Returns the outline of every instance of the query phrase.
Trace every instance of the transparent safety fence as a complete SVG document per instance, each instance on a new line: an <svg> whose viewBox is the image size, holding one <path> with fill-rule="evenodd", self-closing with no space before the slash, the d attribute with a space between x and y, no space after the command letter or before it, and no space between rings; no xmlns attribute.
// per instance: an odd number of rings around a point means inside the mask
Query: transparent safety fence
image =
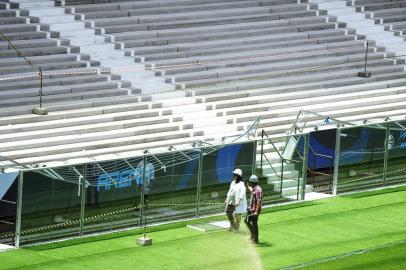
<svg viewBox="0 0 406 270"><path fill-rule="evenodd" d="M140 217L141 181L142 166L143 158L133 158L87 164L86 169L86 177L87 185L85 195L84 233L91 233L99 231L113 230L125 227L138 226Z"/></svg>
<svg viewBox="0 0 406 270"><path fill-rule="evenodd" d="M166 152L154 154L146 150L143 156L92 162L85 164L57 167L41 167L22 170L20 181L16 172L12 177L6 173L0 175L4 179L10 176L9 185L0 188L0 243L20 242L24 244L133 227L138 227L215 214L224 213L226 196L231 183L233 169L242 169L244 181L255 173L259 178L259 183L264 193L264 205L298 201L308 198L324 198L337 190L337 194L406 183L406 121L388 121L381 124L341 127L313 131L306 134L293 134L281 137L272 137L263 132L261 139L221 145L197 144L185 150L178 150L172 146ZM247 200L251 194L247 188ZM21 218L17 215L21 209Z"/></svg>
<svg viewBox="0 0 406 270"><path fill-rule="evenodd" d="M18 184L18 173L14 173L10 174L0 174L0 244L14 244L14 234L16 227L16 211Z"/></svg>
<svg viewBox="0 0 406 270"><path fill-rule="evenodd" d="M387 170L385 180L385 185L391 185L398 184L403 182L404 183L406 179L406 121L400 121L388 123L389 134L388 137L388 143L387 150L388 148Z"/></svg>
<svg viewBox="0 0 406 270"><path fill-rule="evenodd" d="M384 164L385 152L386 128L381 125L369 125L366 126L346 128L341 130L340 141L339 163L337 183L337 193L347 192L371 188L383 186Z"/></svg>
<svg viewBox="0 0 406 270"><path fill-rule="evenodd" d="M80 218L81 204L79 177L68 179L62 172L68 172L69 168L62 168L58 170L54 169L47 169L25 172L22 191L21 224L21 236L20 241L26 243L35 242L44 239L53 239L61 237L78 236L80 229ZM82 170L82 166L77 166L78 171Z"/></svg>
<svg viewBox="0 0 406 270"><path fill-rule="evenodd" d="M336 144L335 140L336 134L336 129L328 129L326 130L320 130L309 133L309 137L307 161L308 174L307 175L307 187L310 187L311 192L314 192L328 194L332 194L333 192L334 161Z"/></svg>
<svg viewBox="0 0 406 270"><path fill-rule="evenodd" d="M198 178L198 173L200 154L200 149L191 149L193 150L178 152L174 151L164 154L147 156L144 176L143 174L145 215L143 216L144 222L141 224L147 224L163 222L193 217L196 215L196 202Z"/></svg>
<svg viewBox="0 0 406 270"><path fill-rule="evenodd" d="M233 176L232 174L234 169L238 168L242 170L243 174L242 176L244 180L248 179L253 173L253 162L255 150L255 143L245 143L239 144L228 145L217 150L204 155L202 159L202 170L200 200L200 207L199 212L204 215L213 213L224 212L225 210L225 201Z"/></svg>

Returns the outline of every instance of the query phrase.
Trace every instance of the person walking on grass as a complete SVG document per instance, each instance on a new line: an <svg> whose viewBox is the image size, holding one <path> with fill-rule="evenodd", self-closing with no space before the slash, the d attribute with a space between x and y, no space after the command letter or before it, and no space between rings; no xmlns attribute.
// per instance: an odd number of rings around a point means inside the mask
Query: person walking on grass
<svg viewBox="0 0 406 270"><path fill-rule="evenodd" d="M250 232L250 239L251 243L255 244L259 243L258 220L261 211L263 198L263 193L261 188L258 183L258 178L256 175L252 175L248 181L248 188L251 193L249 207L247 211L247 215L244 221Z"/></svg>
<svg viewBox="0 0 406 270"><path fill-rule="evenodd" d="M226 213L230 223L229 231L239 231L240 227L241 220L241 216L246 213L247 207L246 193L246 189L244 184L242 180L242 173L241 169L235 169L233 172L233 180L230 185L229 192L228 190L226 201L225 199L226 207Z"/></svg>

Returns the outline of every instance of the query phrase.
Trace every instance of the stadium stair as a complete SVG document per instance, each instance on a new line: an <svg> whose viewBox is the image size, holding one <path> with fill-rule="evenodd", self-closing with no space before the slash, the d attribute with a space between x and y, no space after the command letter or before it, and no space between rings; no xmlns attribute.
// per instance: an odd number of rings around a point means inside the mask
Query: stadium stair
<svg viewBox="0 0 406 270"><path fill-rule="evenodd" d="M366 14L357 12L357 10L363 11L366 9L357 7L359 3L370 3L367 1L349 1L349 2L342 0L310 0L311 3L317 4L319 9L326 10L328 14L337 17L337 21L345 22L350 27L356 30L360 34L365 35L367 39L375 41L377 45L385 47L388 52L393 52L400 56L406 55L406 44L403 37L393 35L392 33L385 31L385 26L380 24L376 24L375 15L369 12ZM367 10L373 7L377 8L379 10L377 13L379 19L379 14L398 14L405 18L404 14L406 9L401 8L406 2L398 1L389 2L383 1L374 1L375 4L369 5L365 5ZM386 8L388 7L394 7L395 11L385 13L381 8ZM355 4L355 6L350 6L346 4ZM384 22L384 20L378 20L378 22Z"/></svg>
<svg viewBox="0 0 406 270"><path fill-rule="evenodd" d="M107 37L103 35L104 31L103 29L88 27L92 22L81 20L82 16L76 14L72 14L70 10L60 6L55 6L55 1L45 0L36 1L26 0L11 0L11 7L19 8L22 15L37 18L43 30L50 32L52 37L56 35L69 40L72 45L79 47L81 52L89 55L91 59L100 63L102 70L109 70L116 74L120 75L122 79L131 82L132 87L140 89L145 94L153 92L174 89L174 87L165 83L164 79L155 76L154 72L146 70L144 64L136 63L134 58L126 55L119 45L106 41Z"/></svg>
<svg viewBox="0 0 406 270"><path fill-rule="evenodd" d="M72 45L68 40L50 38L50 34L42 31L34 18L22 17L19 9L6 8L10 4L6 4L0 11L0 31L17 47L21 54L14 49L7 40L0 38L0 115L9 115L30 113L33 106L39 103L38 91L40 86L40 81L38 73L38 68L42 69L44 75L43 84L43 102L57 107L95 98L104 99L111 97L127 96L130 91L128 82L121 81L119 76L106 72L102 75L98 70L98 62L90 60L89 56L80 52L79 47ZM30 63L27 63L21 55L25 56Z"/></svg>
<svg viewBox="0 0 406 270"><path fill-rule="evenodd" d="M406 1L396 0L398 1L386 1L364 0L355 0L348 3L355 7L358 12L362 12L366 14L366 17L374 20L376 24L384 25L385 30L393 32L395 36L398 36L404 39L406 38Z"/></svg>

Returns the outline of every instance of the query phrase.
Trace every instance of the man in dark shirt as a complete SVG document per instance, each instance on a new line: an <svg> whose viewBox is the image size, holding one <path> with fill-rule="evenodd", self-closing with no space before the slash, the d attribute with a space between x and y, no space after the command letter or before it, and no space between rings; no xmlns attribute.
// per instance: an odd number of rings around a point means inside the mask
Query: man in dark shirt
<svg viewBox="0 0 406 270"><path fill-rule="evenodd" d="M251 194L249 206L246 219L245 218L245 223L249 229L251 237L250 238L251 243L257 244L259 243L258 234L258 218L262 207L263 195L261 187L258 184L258 178L256 175L252 175L248 182L248 189L250 190Z"/></svg>

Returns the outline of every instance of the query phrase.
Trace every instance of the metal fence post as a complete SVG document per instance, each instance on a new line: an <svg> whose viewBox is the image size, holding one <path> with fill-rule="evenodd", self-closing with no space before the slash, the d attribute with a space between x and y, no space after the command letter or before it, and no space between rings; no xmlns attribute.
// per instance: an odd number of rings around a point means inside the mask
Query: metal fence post
<svg viewBox="0 0 406 270"><path fill-rule="evenodd" d="M388 121L386 128L386 132L385 147L384 160L383 177L383 186L387 185L386 184L387 173L387 169L389 153L389 146L390 128L390 124Z"/></svg>
<svg viewBox="0 0 406 270"><path fill-rule="evenodd" d="M263 166L263 156L264 140L264 130L262 130L261 135L261 160L260 158L261 162L260 166L261 170L261 174L262 174Z"/></svg>
<svg viewBox="0 0 406 270"><path fill-rule="evenodd" d="M17 198L17 205L16 216L15 235L14 241L15 243L15 247L19 247L20 245L21 226L22 210L22 206L23 186L23 182L24 172L20 170L18 179Z"/></svg>
<svg viewBox="0 0 406 270"><path fill-rule="evenodd" d="M144 155L143 160L143 170L142 177L141 194L140 199L141 201L140 206L141 204L140 211L140 220L139 223L141 228L143 225L143 218L145 210L145 181L147 162L148 158L147 155Z"/></svg>
<svg viewBox="0 0 406 270"><path fill-rule="evenodd" d="M309 142L309 138L310 134L305 134L304 137L304 146L302 162L302 178L301 191L300 198L301 200L305 200L305 196L307 177L308 159Z"/></svg>
<svg viewBox="0 0 406 270"><path fill-rule="evenodd" d="M81 192L80 194L81 198L81 202L80 221L80 233L79 231L80 236L83 236L84 227L85 217L85 212L86 198L86 194L87 170L87 164L84 164L83 171L83 176L81 180L80 187L81 185Z"/></svg>
<svg viewBox="0 0 406 270"><path fill-rule="evenodd" d="M196 206L196 217L199 217L200 215L200 209L201 191L202 176L203 158L203 153L202 149L199 149L200 153L199 154L198 175L197 183Z"/></svg>
<svg viewBox="0 0 406 270"><path fill-rule="evenodd" d="M281 161L281 165L280 178L280 192L282 198L283 188L283 183L284 167L284 163L285 161L282 157Z"/></svg>
<svg viewBox="0 0 406 270"><path fill-rule="evenodd" d="M253 153L252 168L252 175L256 175L256 167L257 169L256 163L257 147L257 141L254 141L253 146ZM261 169L261 173L262 175L262 171ZM262 167L262 164L261 165Z"/></svg>
<svg viewBox="0 0 406 270"><path fill-rule="evenodd" d="M337 195L338 183L339 164L340 149L341 133L341 128L339 127L337 127L336 134L336 140L334 162L333 182L333 195Z"/></svg>

